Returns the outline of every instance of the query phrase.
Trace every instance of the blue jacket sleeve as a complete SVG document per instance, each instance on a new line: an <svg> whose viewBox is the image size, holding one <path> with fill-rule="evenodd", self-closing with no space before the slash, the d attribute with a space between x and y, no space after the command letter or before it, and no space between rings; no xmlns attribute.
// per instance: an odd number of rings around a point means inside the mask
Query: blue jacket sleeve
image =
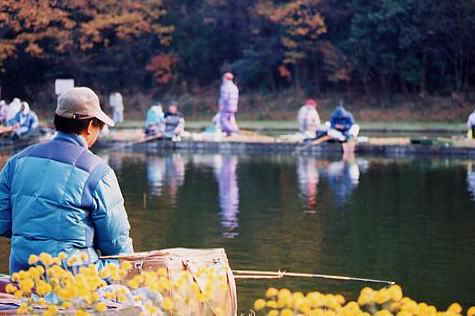
<svg viewBox="0 0 475 316"><path fill-rule="evenodd" d="M92 215L92 219L95 230L95 247L100 250L102 255L113 255L133 253L132 239L129 236L130 226L124 205L124 201L117 179L113 170L109 167L107 172L99 182L94 192L93 197L97 206Z"/></svg>
<svg viewBox="0 0 475 316"><path fill-rule="evenodd" d="M29 118L28 121L28 126L27 126L29 130L31 130L37 128L39 124L39 121L37 116L34 112L30 112Z"/></svg>
<svg viewBox="0 0 475 316"><path fill-rule="evenodd" d="M0 174L0 235L5 237L10 238L12 233L12 213L10 197L10 177L12 165L9 160L2 170Z"/></svg>

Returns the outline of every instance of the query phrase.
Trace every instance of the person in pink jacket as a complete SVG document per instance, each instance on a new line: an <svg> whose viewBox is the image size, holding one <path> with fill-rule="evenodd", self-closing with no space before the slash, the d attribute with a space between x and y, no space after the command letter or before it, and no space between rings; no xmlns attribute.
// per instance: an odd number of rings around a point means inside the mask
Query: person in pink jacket
<svg viewBox="0 0 475 316"><path fill-rule="evenodd" d="M223 75L223 81L220 90L220 95L218 103L219 108L220 126L223 132L226 136L230 136L239 132L238 126L236 122L235 115L238 110L238 106L239 92L238 87L233 83L234 76L232 73L228 72Z"/></svg>

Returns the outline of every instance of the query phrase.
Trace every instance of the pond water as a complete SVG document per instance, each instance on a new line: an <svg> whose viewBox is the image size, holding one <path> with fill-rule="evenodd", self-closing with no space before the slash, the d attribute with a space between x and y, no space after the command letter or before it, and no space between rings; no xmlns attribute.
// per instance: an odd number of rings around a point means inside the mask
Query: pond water
<svg viewBox="0 0 475 316"><path fill-rule="evenodd" d="M202 248L225 247L232 269L285 271L327 274L395 281L403 286L406 296L444 308L456 300L466 307L475 304L475 161L452 159L430 159L422 157L392 158L358 156L354 159L342 160L340 156L243 155L238 156L214 154L202 155L171 152L156 154L125 152L113 152L102 155L116 171L122 187L131 224L135 248L139 251L177 247ZM295 290L339 293L350 299L355 299L360 289L365 286L380 288L382 284L317 279L286 278L278 280L238 280L239 311L244 312L250 308L255 298L263 296L265 289L271 286ZM7 271L8 242L1 238L0 251L4 254L0 271Z"/></svg>

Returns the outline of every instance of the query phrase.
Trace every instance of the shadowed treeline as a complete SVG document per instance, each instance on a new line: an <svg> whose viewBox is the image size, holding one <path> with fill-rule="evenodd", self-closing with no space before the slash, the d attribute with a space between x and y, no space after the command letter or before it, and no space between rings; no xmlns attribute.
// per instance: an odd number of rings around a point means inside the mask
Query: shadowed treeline
<svg viewBox="0 0 475 316"><path fill-rule="evenodd" d="M464 105L471 101L470 90L474 83L475 23L475 2L465 0L442 1L416 0L294 0L290 1L264 0L229 1L225 0L149 0L145 1L107 0L96 2L78 0L56 1L27 1L3 0L0 5L0 82L3 98L18 96L44 105L53 102L52 83L57 77L74 77L77 84L90 86L105 94L117 89L129 96L139 95L148 100L167 93L201 95L216 88L221 72L230 70L235 73L242 92L272 93L295 89L310 95L337 92L355 92L361 95L416 95L421 98L431 95L450 96L455 104ZM139 104L143 101L137 97L129 103Z"/></svg>

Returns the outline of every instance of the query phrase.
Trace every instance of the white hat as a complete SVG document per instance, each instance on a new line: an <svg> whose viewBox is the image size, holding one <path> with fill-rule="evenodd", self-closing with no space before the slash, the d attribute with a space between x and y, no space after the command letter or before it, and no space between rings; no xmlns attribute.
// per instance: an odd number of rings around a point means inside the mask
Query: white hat
<svg viewBox="0 0 475 316"><path fill-rule="evenodd" d="M73 119L79 119L96 118L110 126L114 126L114 121L106 114L101 109L98 96L90 88L84 87L74 87L59 96L58 103L55 113L62 117Z"/></svg>

